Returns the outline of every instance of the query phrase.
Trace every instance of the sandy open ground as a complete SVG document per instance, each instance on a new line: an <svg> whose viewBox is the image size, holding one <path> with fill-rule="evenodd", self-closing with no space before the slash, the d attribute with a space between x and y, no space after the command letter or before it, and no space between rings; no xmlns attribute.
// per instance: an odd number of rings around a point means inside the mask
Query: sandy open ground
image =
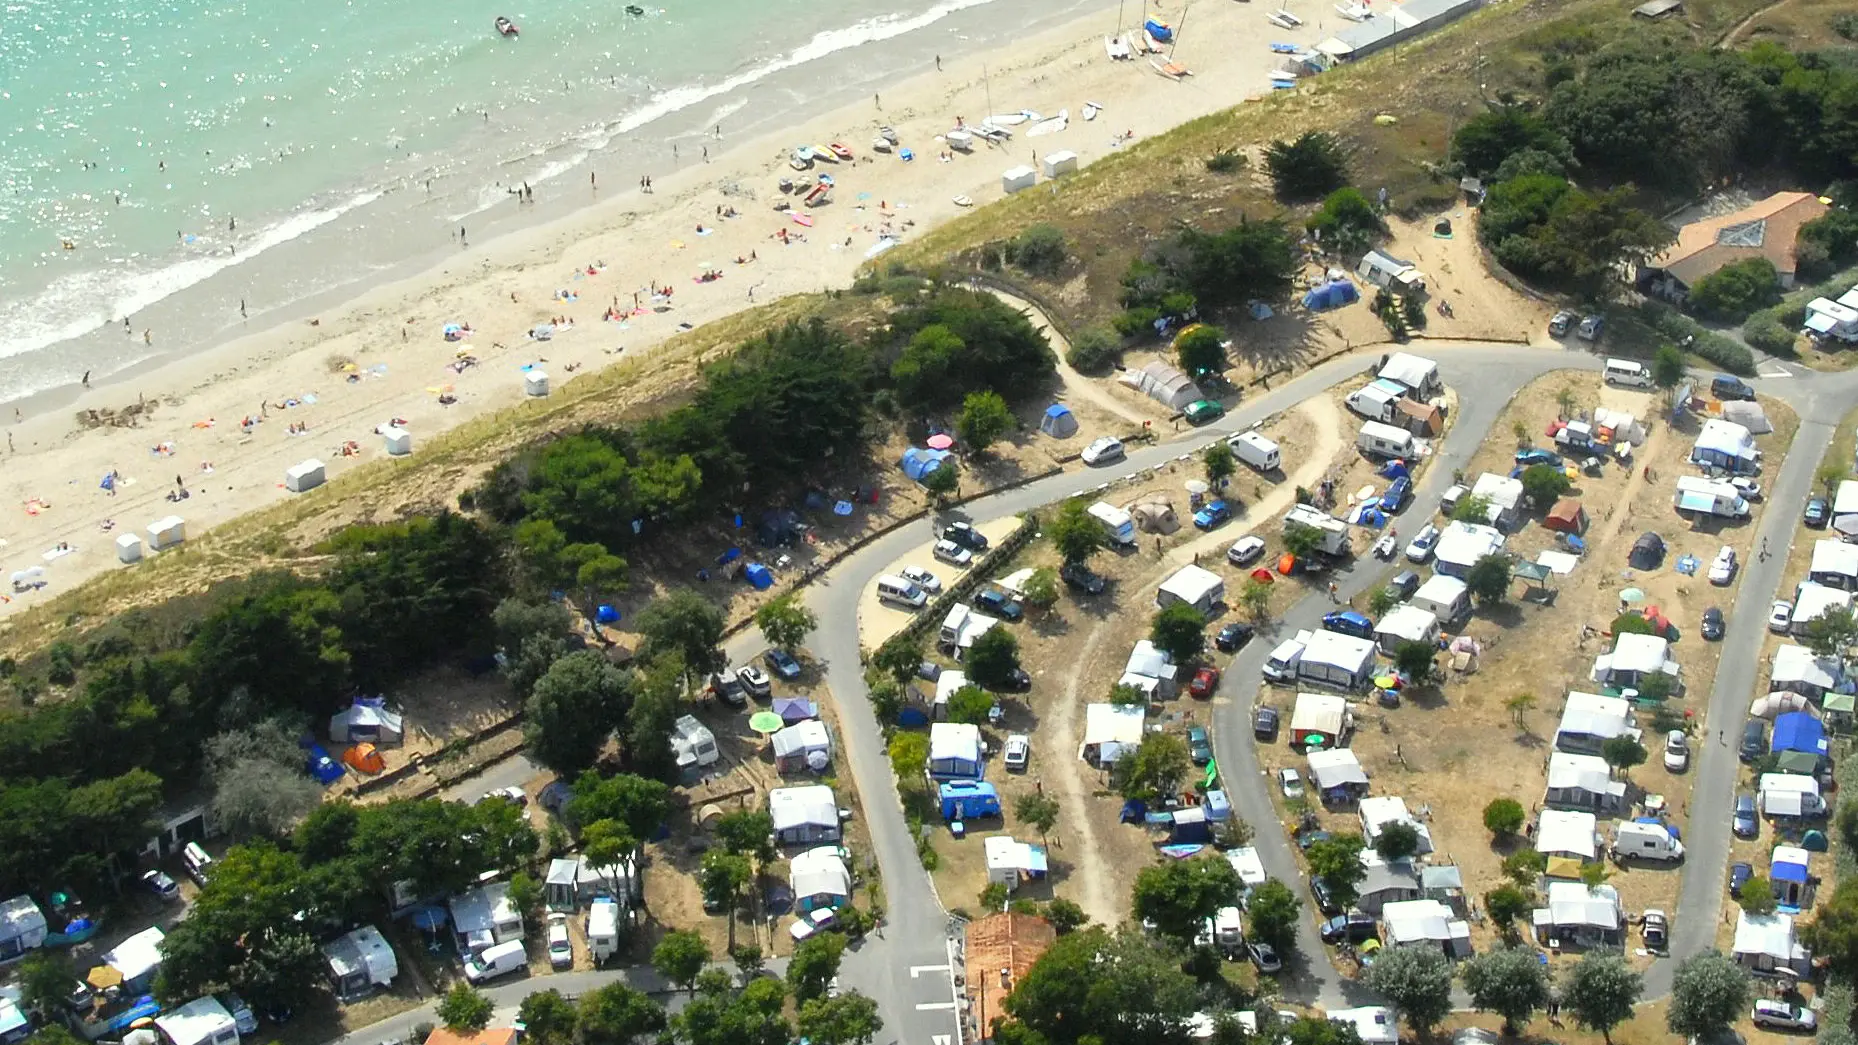
<svg viewBox="0 0 1858 1045"><path fill-rule="evenodd" d="M1000 172L1058 150L1072 150L1084 164L1109 153L1125 133L1141 138L1268 90L1269 41L1314 41L1325 31L1320 24L1287 33L1266 23L1267 5L1210 5L1198 10L1175 58L1196 74L1179 83L1160 77L1145 60L1110 62L1100 38L1115 19L1110 11L993 52L974 52L857 106L805 121L782 138L712 147L713 161L660 180L646 196L631 185L601 185L598 201L568 219L461 249L457 259L409 280L376 289L313 320L289 323L82 394L77 413L158 405L134 427L85 426L64 405L45 415L13 418L0 499L0 568L45 567L44 588L6 594L0 614L12 613L116 564L112 540L172 513L185 517L190 535L285 496L284 470L310 457L326 462L331 478L384 453L376 428L398 418L420 441L522 397L522 367L542 366L555 383L643 353L677 332L778 296L845 285L884 236L908 238L960 213L957 195L981 205L1001 195ZM857 160L816 166L838 182L831 204L797 211L813 220L810 228L773 209L793 144L849 143ZM986 115L990 97L994 112L1069 110L1067 128L1033 137L1021 123L1012 142L943 161L939 133ZM872 134L884 123L893 126L916 159L871 153ZM545 342L531 339L531 330L559 318L574 322ZM471 325L468 337L448 342L441 332L448 323ZM1093 123L1080 119L1087 100L1104 107ZM99 483L111 471L120 478L113 493ZM601 318L614 306L627 313L621 322Z"/></svg>

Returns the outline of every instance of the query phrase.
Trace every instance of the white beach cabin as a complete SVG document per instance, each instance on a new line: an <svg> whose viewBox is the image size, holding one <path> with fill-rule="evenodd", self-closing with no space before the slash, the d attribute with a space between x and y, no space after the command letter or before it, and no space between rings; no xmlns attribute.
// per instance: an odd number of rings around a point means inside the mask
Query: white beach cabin
<svg viewBox="0 0 1858 1045"><path fill-rule="evenodd" d="M1021 165L1006 170L1002 175L1002 189L1008 195L1033 187L1036 182L1037 173L1033 167Z"/></svg>
<svg viewBox="0 0 1858 1045"><path fill-rule="evenodd" d="M1046 178L1051 179L1076 171L1078 167L1078 158L1075 152L1068 150L1062 150L1045 155L1040 161Z"/></svg>
<svg viewBox="0 0 1858 1045"><path fill-rule="evenodd" d="M391 456L403 456L412 453L412 436L410 432L402 428L390 426L382 432L385 451Z"/></svg>
<svg viewBox="0 0 1858 1045"><path fill-rule="evenodd" d="M287 490L294 493L303 493L325 483L326 471L324 463L313 458L304 461L287 469L285 473L285 485Z"/></svg>
<svg viewBox="0 0 1858 1045"><path fill-rule="evenodd" d="M118 536L115 541L116 553L120 562L128 564L140 561L143 557L144 550L142 540L138 535L131 533L126 533Z"/></svg>
<svg viewBox="0 0 1858 1045"><path fill-rule="evenodd" d="M533 397L546 397L549 393L549 377L546 372L538 368L533 368L523 373L523 386L525 395Z"/></svg>
<svg viewBox="0 0 1858 1045"><path fill-rule="evenodd" d="M148 528L149 540L147 545L150 549L159 551L185 542L185 522L180 516L169 516L150 524Z"/></svg>

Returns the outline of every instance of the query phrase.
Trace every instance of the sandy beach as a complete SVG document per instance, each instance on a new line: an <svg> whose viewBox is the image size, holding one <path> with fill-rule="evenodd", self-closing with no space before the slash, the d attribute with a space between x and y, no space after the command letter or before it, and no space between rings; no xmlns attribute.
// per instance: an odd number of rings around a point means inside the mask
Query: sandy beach
<svg viewBox="0 0 1858 1045"><path fill-rule="evenodd" d="M8 450L0 492L0 566L10 573L41 566L40 588L6 585L0 615L15 613L117 564L113 540L172 513L185 518L190 538L244 512L288 498L284 470L309 457L325 462L330 479L385 453L377 428L397 419L420 441L523 397L523 367L544 368L555 387L620 360L641 357L672 334L783 295L845 286L885 236L906 240L964 212L956 196L980 206L1001 197L1001 171L1068 149L1087 165L1123 144L1269 91L1270 41L1312 42L1327 33L1320 23L1285 32L1265 21L1272 5L1214 1L1193 6L1175 60L1194 72L1182 83L1162 77L1145 59L1111 62L1102 43L1115 9L985 52L940 56L940 65L854 106L801 120L778 137L683 146L707 151L707 160L657 179L645 194L636 175L600 171L586 206L568 217L482 243L466 234L454 259L349 301L98 387L30 402L7 422ZM991 112L1070 113L1067 126L1034 136L1022 122L1010 142L944 158L943 132L987 116ZM793 145L835 142L849 145L856 158L798 174L786 162ZM778 192L778 179L823 174L837 183L831 203L811 209ZM74 414L136 407L158 401L154 415L133 427L86 427ZM893 126L914 161L871 151L880 125ZM447 324L469 325L461 340L446 340ZM531 332L565 320L545 342ZM1087 101L1102 107L1094 121L1082 119Z"/></svg>

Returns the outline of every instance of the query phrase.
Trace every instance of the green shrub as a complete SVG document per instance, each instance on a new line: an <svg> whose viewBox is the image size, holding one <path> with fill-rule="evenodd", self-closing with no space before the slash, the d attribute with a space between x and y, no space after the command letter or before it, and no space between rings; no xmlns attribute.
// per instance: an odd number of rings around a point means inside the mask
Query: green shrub
<svg viewBox="0 0 1858 1045"><path fill-rule="evenodd" d="M1087 374L1098 374L1108 371L1121 358L1121 343L1116 334L1110 330L1100 326L1094 326L1083 331L1072 341L1065 359L1074 369Z"/></svg>
<svg viewBox="0 0 1858 1045"><path fill-rule="evenodd" d="M1837 16L1832 20L1831 25L1835 33L1846 40L1858 40L1858 14L1850 13L1845 13Z"/></svg>
<svg viewBox="0 0 1858 1045"><path fill-rule="evenodd" d="M1021 232L1011 245L1008 254L1013 264L1030 273L1049 276L1056 273L1068 258L1065 238L1062 230L1053 225L1041 223L1030 226Z"/></svg>
<svg viewBox="0 0 1858 1045"><path fill-rule="evenodd" d="M1754 312L1742 326L1742 338L1751 346L1769 354L1792 355L1794 350L1796 336L1793 329L1784 325L1778 317L1779 308L1770 308Z"/></svg>
<svg viewBox="0 0 1858 1045"><path fill-rule="evenodd" d="M1228 148L1217 152L1205 160L1205 167L1208 172L1221 174L1234 173L1243 169L1248 165L1248 158L1243 154Z"/></svg>
<svg viewBox="0 0 1858 1045"><path fill-rule="evenodd" d="M1111 320L1111 327L1123 337L1132 338L1154 335L1154 324L1161 316L1160 309L1152 307L1139 307L1127 309Z"/></svg>
<svg viewBox="0 0 1858 1045"><path fill-rule="evenodd" d="M1777 304L1780 300L1778 274L1772 262L1764 257L1757 256L1744 259L1725 266L1700 279L1691 290L1689 304L1696 311L1704 315L1731 322L1742 320L1758 309Z"/></svg>

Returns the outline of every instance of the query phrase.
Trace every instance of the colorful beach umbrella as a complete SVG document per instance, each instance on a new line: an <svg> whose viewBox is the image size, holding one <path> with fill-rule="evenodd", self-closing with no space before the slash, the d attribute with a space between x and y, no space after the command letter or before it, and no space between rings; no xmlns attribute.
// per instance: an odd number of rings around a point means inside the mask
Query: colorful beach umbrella
<svg viewBox="0 0 1858 1045"><path fill-rule="evenodd" d="M774 711L757 711L749 720L749 729L764 735L769 735L782 729L785 725L783 718Z"/></svg>

